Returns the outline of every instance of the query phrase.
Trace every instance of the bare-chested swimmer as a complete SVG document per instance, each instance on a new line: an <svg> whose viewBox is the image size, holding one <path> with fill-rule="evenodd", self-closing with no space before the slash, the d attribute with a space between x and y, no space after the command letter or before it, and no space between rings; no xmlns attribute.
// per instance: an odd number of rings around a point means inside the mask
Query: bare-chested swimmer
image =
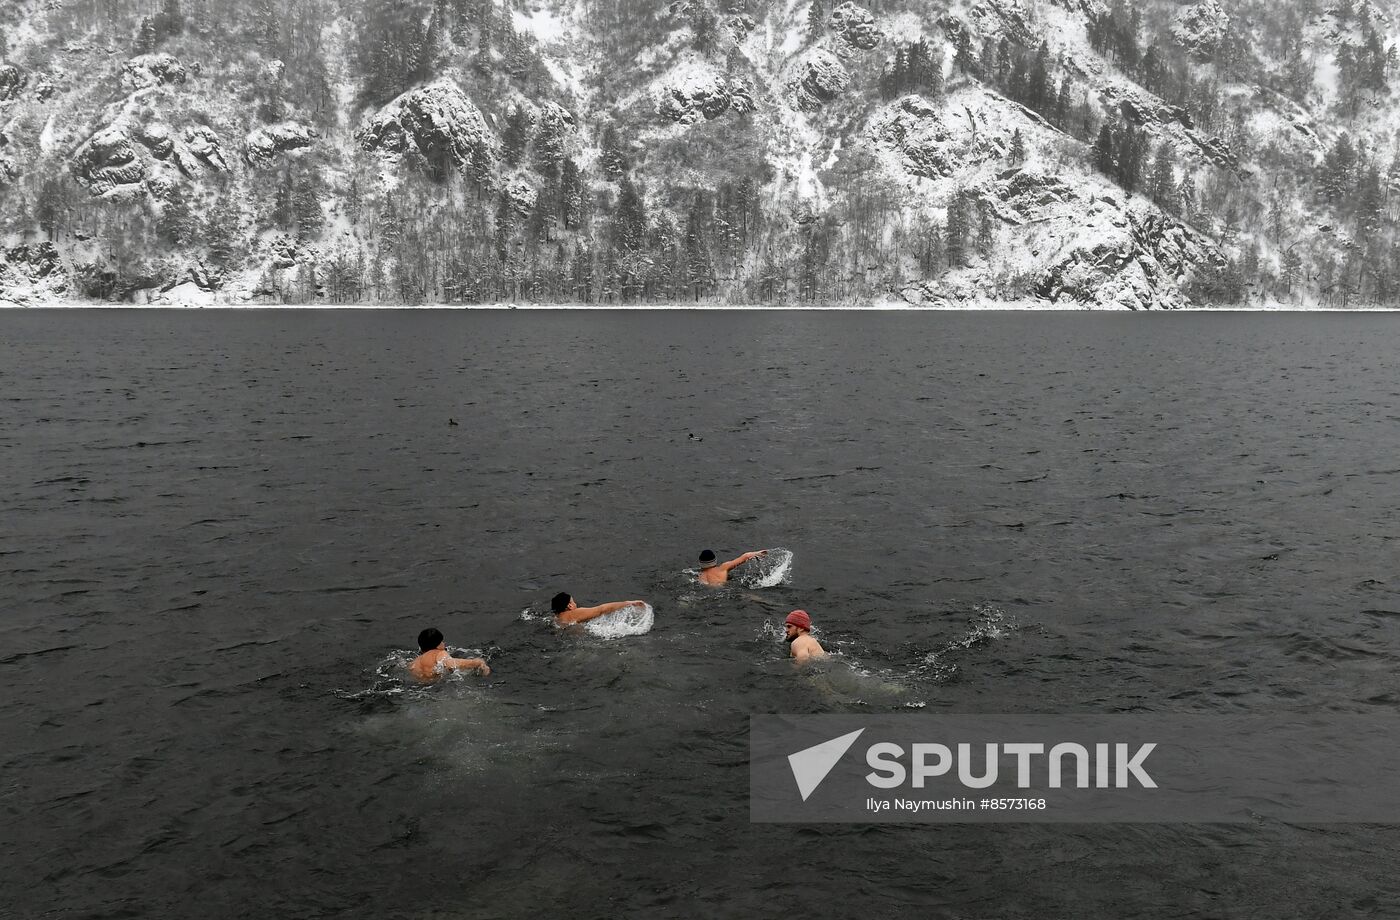
<svg viewBox="0 0 1400 920"><path fill-rule="evenodd" d="M817 640L810 633L812 622L806 611L798 609L789 613L785 621L786 639L789 644L791 657L798 663L804 663L814 658L826 658L827 653Z"/></svg>
<svg viewBox="0 0 1400 920"><path fill-rule="evenodd" d="M713 550L706 549L700 553L699 560L700 570L698 576L699 581L703 584L715 586L728 582L730 571L740 565L752 559L766 556L768 551L764 550L747 552L736 558L724 563L719 563Z"/></svg>
<svg viewBox="0 0 1400 920"><path fill-rule="evenodd" d="M571 595L566 592L561 592L552 598L551 607L557 624L563 626L577 624L631 606L640 606L646 603L640 599L607 603L591 607L580 607Z"/></svg>
<svg viewBox="0 0 1400 920"><path fill-rule="evenodd" d="M482 658L459 659L452 657L446 650L443 634L437 628L427 628L420 633L418 640L421 654L408 667L410 674L415 678L424 682L432 682L448 671L465 670L476 670L483 676L490 675L490 668Z"/></svg>

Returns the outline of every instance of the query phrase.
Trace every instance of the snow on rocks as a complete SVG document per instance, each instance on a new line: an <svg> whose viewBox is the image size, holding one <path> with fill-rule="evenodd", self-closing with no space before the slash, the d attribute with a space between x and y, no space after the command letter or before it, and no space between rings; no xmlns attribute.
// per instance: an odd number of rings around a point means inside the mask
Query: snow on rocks
<svg viewBox="0 0 1400 920"><path fill-rule="evenodd" d="M1182 289L1195 267L1223 261L1212 243L1140 198L1124 202L1116 193L1100 196L1082 220L1067 234L1056 260L1040 272L1034 293L1049 302L1142 309L1170 309L1191 305Z"/></svg>
<svg viewBox="0 0 1400 920"><path fill-rule="evenodd" d="M528 216L534 209L538 200L538 192L526 179L518 177L505 182L504 192L516 212L522 216Z"/></svg>
<svg viewBox="0 0 1400 920"><path fill-rule="evenodd" d="M139 157L130 134L121 127L110 126L98 132L77 151L70 166L75 178L95 196L112 196L114 192L143 193L143 183L148 173L144 160Z"/></svg>
<svg viewBox="0 0 1400 920"><path fill-rule="evenodd" d="M1172 30L1172 35L1175 41L1199 60L1209 60L1225 37L1231 20L1229 16L1221 7L1218 0L1201 0L1179 12Z"/></svg>
<svg viewBox="0 0 1400 920"><path fill-rule="evenodd" d="M203 125L192 125L185 128L182 133L185 151L197 161L219 172L228 171L228 166L224 157L220 140L216 132L211 128ZM185 156L180 156L181 169L189 174L198 170Z"/></svg>
<svg viewBox="0 0 1400 920"><path fill-rule="evenodd" d="M653 91L657 113L682 124L693 124L702 118L712 120L722 115L730 109L733 97L729 83L723 74L704 64L691 62L680 66L670 73Z"/></svg>
<svg viewBox="0 0 1400 920"><path fill-rule="evenodd" d="M483 160L488 164L494 161L495 139L480 111L453 80L444 79L401 95L368 119L355 135L357 141L367 150L396 154L415 150L431 163L441 163L445 157L459 170Z"/></svg>
<svg viewBox="0 0 1400 920"><path fill-rule="evenodd" d="M4 63L0 63L0 103L15 99L23 89L27 81L26 75L17 65Z"/></svg>
<svg viewBox="0 0 1400 920"><path fill-rule="evenodd" d="M817 48L808 53L799 64L798 73L791 86L798 108L807 111L816 109L840 96L850 86L850 75L843 63L831 52L823 48Z"/></svg>
<svg viewBox="0 0 1400 920"><path fill-rule="evenodd" d="M1067 306L1142 309L1173 308L1190 305L1183 289L1197 268L1223 264L1215 244L1142 198L1127 196L1105 178L1088 170L1067 169L1034 153L1023 163L1011 161L1012 136L1019 130L1031 152L1052 146L1059 132L1022 107L988 91L968 87L935 104L919 96L906 96L888 105L873 118L866 132L872 147L892 175L926 180L909 186L913 201L922 200L926 213L961 201L967 237L988 225L996 238L996 265L970 254L967 266L905 288L902 297L912 304L962 304L1006 295L1005 278L1018 277L1016 295Z"/></svg>
<svg viewBox="0 0 1400 920"><path fill-rule="evenodd" d="M175 144L172 129L167 125L157 121L137 127L133 132L135 138L150 151L153 156L161 160L169 158L173 152Z"/></svg>
<svg viewBox="0 0 1400 920"><path fill-rule="evenodd" d="M164 85L184 84L187 78L186 69L178 59L167 53L157 53L138 56L126 62L122 67L121 80L125 87L132 90Z"/></svg>
<svg viewBox="0 0 1400 920"><path fill-rule="evenodd" d="M538 104L537 111L537 119L542 132L560 136L577 130L577 121L573 114L559 104L550 101L546 101Z"/></svg>
<svg viewBox="0 0 1400 920"><path fill-rule="evenodd" d="M1000 160L1009 150L1013 125L1009 119L992 118L972 105L935 105L919 96L910 95L899 99L871 121L871 136L877 148L896 157L901 167L911 175L929 179L942 179L990 160Z"/></svg>
<svg viewBox="0 0 1400 920"><path fill-rule="evenodd" d="M0 248L0 290L12 302L22 306L32 302L39 304L50 302L67 291L68 281L59 252L52 242L22 245L6 250Z"/></svg>
<svg viewBox="0 0 1400 920"><path fill-rule="evenodd" d="M831 30L851 47L862 50L873 49L881 41L882 33L876 25L874 16L870 11L847 0L832 11L829 18Z"/></svg>
<svg viewBox="0 0 1400 920"><path fill-rule="evenodd" d="M248 134L244 142L243 156L246 163L253 166L266 166L274 161L282 154L309 148L320 135L315 130L295 122L289 121L274 125L260 127Z"/></svg>

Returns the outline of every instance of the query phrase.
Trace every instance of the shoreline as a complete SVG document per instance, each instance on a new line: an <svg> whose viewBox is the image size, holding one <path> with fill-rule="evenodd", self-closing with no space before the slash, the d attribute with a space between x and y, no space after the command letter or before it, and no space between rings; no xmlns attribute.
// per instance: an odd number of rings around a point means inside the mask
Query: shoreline
<svg viewBox="0 0 1400 920"><path fill-rule="evenodd" d="M395 305L391 304L314 304L188 303L154 304L70 303L21 304L0 299L0 311L69 310L190 311L200 310L219 311L492 311L698 312L911 312L934 313L1101 313L1124 314L1233 313L1400 313L1400 306L1329 307L1314 305L1255 305L1195 306L1169 309L1137 310L1092 306L1033 305L1024 303L993 303L982 305L936 306L883 303L864 305L687 305L665 304L658 305L456 304Z"/></svg>

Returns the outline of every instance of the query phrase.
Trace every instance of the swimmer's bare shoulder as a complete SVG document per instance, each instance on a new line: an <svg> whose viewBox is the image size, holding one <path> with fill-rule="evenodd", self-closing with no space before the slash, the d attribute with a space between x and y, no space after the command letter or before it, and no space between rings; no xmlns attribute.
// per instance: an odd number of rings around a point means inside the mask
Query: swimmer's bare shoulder
<svg viewBox="0 0 1400 920"><path fill-rule="evenodd" d="M804 663L813 659L827 658L827 653L817 640L810 635L804 634L793 641L790 647L791 657L798 663Z"/></svg>

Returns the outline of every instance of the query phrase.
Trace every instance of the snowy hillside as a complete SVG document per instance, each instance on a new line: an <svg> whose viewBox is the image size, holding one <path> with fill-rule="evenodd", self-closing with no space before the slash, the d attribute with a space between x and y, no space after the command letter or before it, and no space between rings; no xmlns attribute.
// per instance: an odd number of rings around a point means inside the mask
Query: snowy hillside
<svg viewBox="0 0 1400 920"><path fill-rule="evenodd" d="M573 302L900 303L947 306L996 300L1141 309L1263 301L1352 306L1396 300L1400 106L1393 91L1400 33L1395 0L1312 0L1266 5L1260 0L970 0L966 2L774 0L165 0L15 0L0 7L0 302L297 303Z"/></svg>

